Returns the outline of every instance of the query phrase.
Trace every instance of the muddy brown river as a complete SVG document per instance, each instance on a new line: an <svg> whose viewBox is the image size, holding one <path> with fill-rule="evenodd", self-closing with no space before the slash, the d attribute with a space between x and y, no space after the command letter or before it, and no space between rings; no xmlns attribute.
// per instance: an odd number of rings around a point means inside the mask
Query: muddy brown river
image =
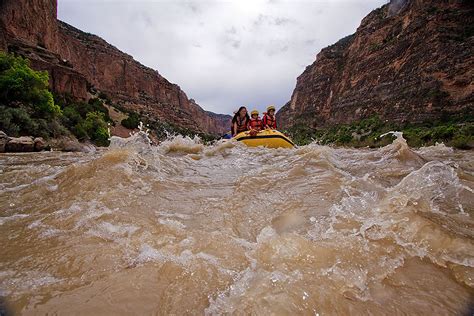
<svg viewBox="0 0 474 316"><path fill-rule="evenodd" d="M442 145L411 150L400 136L391 145L378 149L343 149L313 144L293 149L248 148L241 144L223 141L207 147L195 139L176 137L155 146L148 145L142 133L127 139L114 138L110 149L88 153L70 153L0 154L0 314L15 315L311 315L470 315L474 310L474 155L472 151L457 151Z"/></svg>

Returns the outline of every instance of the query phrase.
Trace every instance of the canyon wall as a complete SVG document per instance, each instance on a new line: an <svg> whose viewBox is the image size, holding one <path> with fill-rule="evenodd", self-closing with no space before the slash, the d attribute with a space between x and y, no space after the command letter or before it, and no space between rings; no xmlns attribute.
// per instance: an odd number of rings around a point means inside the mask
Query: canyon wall
<svg viewBox="0 0 474 316"><path fill-rule="evenodd" d="M34 0L24 1L2 0L0 3L0 50L6 51L18 54L28 58L33 68L37 70L45 70L49 72L51 88L55 91L62 93L68 93L79 99L88 99L87 85L88 86L87 80L82 74L78 72L69 64L63 60L57 52L59 43L57 21L57 2L49 0Z"/></svg>
<svg viewBox="0 0 474 316"><path fill-rule="evenodd" d="M474 14L472 1L394 0L366 16L355 33L324 49L317 56L315 62L311 65L299 76L291 100L276 114L283 127L289 127L295 124L304 124L315 128L332 126L351 122L377 115L384 120L400 123L412 123L432 120L442 116L463 113L473 113L474 105L474 85L472 81L474 77Z"/></svg>
<svg viewBox="0 0 474 316"><path fill-rule="evenodd" d="M3 0L0 4L0 49L22 55L30 59L33 68L50 72L51 85L54 90L61 93L68 93L79 99L87 99L93 91L105 92L116 103L126 109L138 112L143 116L170 123L199 132L218 134L225 132L230 124L230 116L213 114L205 111L196 103L188 98L178 85L169 82L155 70L144 66L99 37L79 30L63 22L57 20L57 0Z"/></svg>

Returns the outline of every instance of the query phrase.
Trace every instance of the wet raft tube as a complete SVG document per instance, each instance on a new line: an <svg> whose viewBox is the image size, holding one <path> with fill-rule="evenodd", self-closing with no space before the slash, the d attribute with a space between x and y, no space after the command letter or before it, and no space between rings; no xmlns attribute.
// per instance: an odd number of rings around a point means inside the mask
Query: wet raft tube
<svg viewBox="0 0 474 316"><path fill-rule="evenodd" d="M249 132L244 132L237 134L234 138L235 140L240 141L250 147L254 147L263 146L270 148L294 148L295 146L293 142L286 136L280 132L275 130L263 130L258 133L254 136L250 136Z"/></svg>

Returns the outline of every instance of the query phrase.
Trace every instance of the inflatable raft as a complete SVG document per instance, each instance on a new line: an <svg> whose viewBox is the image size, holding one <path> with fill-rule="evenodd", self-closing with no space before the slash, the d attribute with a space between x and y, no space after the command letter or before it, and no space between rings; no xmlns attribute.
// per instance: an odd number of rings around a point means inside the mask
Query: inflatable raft
<svg viewBox="0 0 474 316"><path fill-rule="evenodd" d="M242 142L246 145L250 147L255 147L262 146L270 148L291 148L295 147L294 143L286 136L282 133L276 130L271 130L269 129L258 132L255 136L250 135L249 131L239 133L232 139Z"/></svg>

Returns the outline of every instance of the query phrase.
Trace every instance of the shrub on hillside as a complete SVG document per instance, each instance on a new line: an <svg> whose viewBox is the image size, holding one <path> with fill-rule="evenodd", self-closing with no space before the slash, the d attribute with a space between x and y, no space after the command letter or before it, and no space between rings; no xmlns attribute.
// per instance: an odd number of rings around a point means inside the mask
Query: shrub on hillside
<svg viewBox="0 0 474 316"><path fill-rule="evenodd" d="M47 72L35 71L29 67L29 60L0 52L0 129L12 136L28 135L45 137L67 135L71 131L78 139L83 140L89 139L99 146L107 146L109 142L109 135L107 122L111 122L107 108L103 105L103 101L97 98L91 99L88 103L75 100L72 96L67 94L54 96L49 90L49 77Z"/></svg>
<svg viewBox="0 0 474 316"><path fill-rule="evenodd" d="M29 67L28 60L18 57L0 52L0 129L12 136L26 135L30 135L46 137L51 136L60 135L68 132L59 125L58 119L61 115L61 109L54 101L53 96L48 89L49 85L49 78L47 72L35 71Z"/></svg>
<svg viewBox="0 0 474 316"><path fill-rule="evenodd" d="M132 113L127 117L129 118L124 119L121 121L121 125L127 128L132 129L133 129L137 128L140 121L140 118L138 114L136 113Z"/></svg>
<svg viewBox="0 0 474 316"><path fill-rule="evenodd" d="M427 146L442 142L450 146L461 149L466 149L471 148L474 141L474 124L472 121L472 116L451 116L435 121L430 121L417 124L407 124L404 126L398 126L376 117L369 118L349 124L339 125L324 129L312 129L302 124L297 124L291 127L286 131L297 145L305 145L315 140L324 145L329 144L342 145L358 147L378 147L387 145L393 141L393 136L388 136L381 138L379 136L389 131L401 131L410 146L414 147Z"/></svg>
<svg viewBox="0 0 474 316"><path fill-rule="evenodd" d="M32 116L40 117L44 116L50 118L62 114L59 106L54 103L53 96L48 89L49 85L49 80L48 73L43 71L35 71L29 67L28 60L10 55L0 52L0 104L9 107L17 107L21 105L26 106L30 111Z"/></svg>
<svg viewBox="0 0 474 316"><path fill-rule="evenodd" d="M56 95L55 98L62 108L62 122L80 141L90 140L99 146L107 146L109 143L108 139L109 137L108 127L107 123L112 121L109 116L108 110L104 105L102 100L95 98L89 100L89 102L77 101L67 95Z"/></svg>
<svg viewBox="0 0 474 316"><path fill-rule="evenodd" d="M100 112L90 112L86 114L86 118L81 124L81 126L91 140L95 143L100 146L109 146L109 133L107 124L105 121L104 113Z"/></svg>

